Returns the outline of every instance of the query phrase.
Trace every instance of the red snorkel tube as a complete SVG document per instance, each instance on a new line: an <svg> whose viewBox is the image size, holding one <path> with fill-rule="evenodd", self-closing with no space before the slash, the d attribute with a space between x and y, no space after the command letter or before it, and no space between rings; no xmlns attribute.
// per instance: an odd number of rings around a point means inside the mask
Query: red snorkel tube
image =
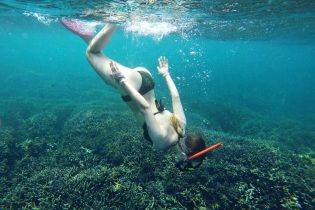
<svg viewBox="0 0 315 210"><path fill-rule="evenodd" d="M183 161L190 161L198 157L211 151L218 148L219 147L223 145L222 142L220 142L218 143L213 145L193 155L189 157L185 160Z"/></svg>
<svg viewBox="0 0 315 210"><path fill-rule="evenodd" d="M175 165L179 170L183 171L187 171L192 170L197 167L200 166L201 162L200 163L198 166L194 167L192 165L190 161L203 155L223 145L222 142L220 142L218 143L213 145L185 159L178 161Z"/></svg>

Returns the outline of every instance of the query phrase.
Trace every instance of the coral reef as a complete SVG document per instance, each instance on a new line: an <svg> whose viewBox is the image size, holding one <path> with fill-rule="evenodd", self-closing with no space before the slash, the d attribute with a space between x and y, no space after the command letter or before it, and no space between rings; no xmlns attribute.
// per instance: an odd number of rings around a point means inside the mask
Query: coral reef
<svg viewBox="0 0 315 210"><path fill-rule="evenodd" d="M8 126L0 129L0 208L23 209L136 209L279 209L314 209L315 185L313 177L315 173L314 156L306 154L298 154L251 137L242 137L219 131L210 131L198 126L190 127L189 132L202 132L208 145L220 141L224 143L223 147L208 155L207 159L200 168L192 172L181 172L173 166L177 158L174 149L166 154L155 150L141 137L141 129L137 127L132 114L110 106L105 107L101 105L78 106L74 109L65 106L36 113L17 120L23 122L16 130Z"/></svg>
<svg viewBox="0 0 315 210"><path fill-rule="evenodd" d="M236 135L258 139L258 138L273 144L278 147L282 147L296 152L315 154L315 125L314 117L310 117L310 119L299 119L299 117L277 116L267 115L263 115L229 103L208 103L206 107L198 103L191 103L190 105L193 110L198 110L200 116L203 116L202 122L205 129L220 131L234 135ZM195 124L200 124L200 118L195 115L191 117L194 118Z"/></svg>

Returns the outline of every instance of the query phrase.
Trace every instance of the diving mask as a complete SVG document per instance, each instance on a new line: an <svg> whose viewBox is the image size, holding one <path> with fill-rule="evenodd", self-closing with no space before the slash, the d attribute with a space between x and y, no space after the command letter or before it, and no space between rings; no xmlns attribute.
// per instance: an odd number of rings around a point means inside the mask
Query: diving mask
<svg viewBox="0 0 315 210"><path fill-rule="evenodd" d="M195 159L223 145L221 142L218 143L198 152L193 155L188 157L185 152L182 152L181 157L183 158L174 165L180 170L183 171L189 171L193 170L201 165L202 161L196 161ZM184 143L182 143L186 141L183 138L183 141L181 141L180 140L179 145L182 150L182 151L186 151L185 148L188 149Z"/></svg>

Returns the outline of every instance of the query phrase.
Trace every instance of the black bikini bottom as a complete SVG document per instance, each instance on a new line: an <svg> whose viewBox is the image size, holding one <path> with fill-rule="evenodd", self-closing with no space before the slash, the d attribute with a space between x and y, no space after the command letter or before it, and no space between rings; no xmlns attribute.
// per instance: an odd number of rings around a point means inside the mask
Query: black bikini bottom
<svg viewBox="0 0 315 210"><path fill-rule="evenodd" d="M137 72L141 75L142 81L140 89L138 91L142 96L151 90L153 90L155 85L152 76L147 72L143 71L139 71ZM130 96L128 95L124 95L126 96L122 96L123 101L128 102L132 100Z"/></svg>

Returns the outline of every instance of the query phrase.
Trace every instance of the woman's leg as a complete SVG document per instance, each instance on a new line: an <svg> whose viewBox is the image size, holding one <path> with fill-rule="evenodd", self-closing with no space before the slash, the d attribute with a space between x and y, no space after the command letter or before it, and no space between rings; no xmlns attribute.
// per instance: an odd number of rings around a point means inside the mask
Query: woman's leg
<svg viewBox="0 0 315 210"><path fill-rule="evenodd" d="M88 60L95 70L104 81L108 84L120 90L121 89L119 85L115 82L112 76L112 72L110 68L109 64L112 60L103 54L101 51L105 46L108 42L110 38L116 27L117 26L111 25L106 25L90 42L88 48L87 46L86 55L88 59ZM124 74L127 79L128 77L129 76L125 75L126 70L122 70L122 68L126 68L119 64L120 63L115 62L120 70Z"/></svg>
<svg viewBox="0 0 315 210"><path fill-rule="evenodd" d="M95 29L95 27L87 22L85 22L73 19L62 19L60 22L67 28L74 33L83 39L88 45L86 53L88 60L92 66L102 79L108 84L119 90L122 95L125 95L125 93L121 88L114 80L110 69L109 64L112 60L103 54L101 51L105 46L108 42L110 38L116 27L116 26L108 24L92 39ZM139 90L141 83L141 76L137 72L114 61L119 69L126 78L130 85Z"/></svg>
<svg viewBox="0 0 315 210"><path fill-rule="evenodd" d="M110 25L108 24L97 34L89 44L88 48L87 49L87 53L100 53L100 52L105 46L108 42L113 32L116 28L116 26L114 25Z"/></svg>
<svg viewBox="0 0 315 210"><path fill-rule="evenodd" d="M93 36L95 32L95 24L94 26L85 22L74 19L66 19L64 18L59 21L65 26L65 27L83 39L88 45L87 53L99 53L105 46L108 42L112 34L116 27L115 25L109 25L111 24L106 25L93 39Z"/></svg>

